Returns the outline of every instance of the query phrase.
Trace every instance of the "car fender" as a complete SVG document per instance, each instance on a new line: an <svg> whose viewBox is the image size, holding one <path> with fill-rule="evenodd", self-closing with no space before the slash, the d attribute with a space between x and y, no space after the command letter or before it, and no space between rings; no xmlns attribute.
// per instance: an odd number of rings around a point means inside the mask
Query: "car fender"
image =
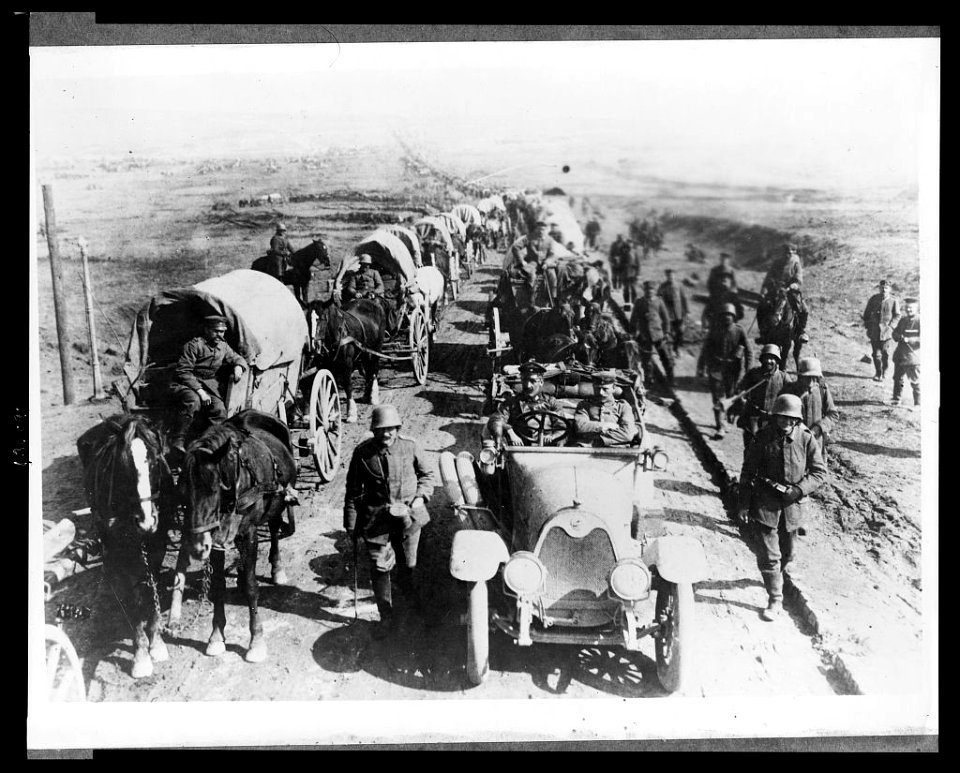
<svg viewBox="0 0 960 773"><path fill-rule="evenodd" d="M706 557L702 545L696 538L687 536L665 536L654 539L648 544L643 553L643 560L648 566L655 567L660 577L670 582L696 583L708 577Z"/></svg>
<svg viewBox="0 0 960 773"><path fill-rule="evenodd" d="M465 529L455 533L451 549L450 568L451 575L456 579L471 582L487 581L495 575L500 565L510 559L506 545L497 533L486 531Z"/></svg>

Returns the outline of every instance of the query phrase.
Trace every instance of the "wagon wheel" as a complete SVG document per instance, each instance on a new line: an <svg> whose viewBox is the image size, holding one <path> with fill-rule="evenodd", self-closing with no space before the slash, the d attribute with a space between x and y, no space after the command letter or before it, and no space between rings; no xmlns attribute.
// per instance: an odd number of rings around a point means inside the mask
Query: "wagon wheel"
<svg viewBox="0 0 960 773"><path fill-rule="evenodd" d="M51 702L80 701L86 701L86 692L82 674L82 668L73 645L61 628L48 624L45 627L48 697Z"/></svg>
<svg viewBox="0 0 960 773"><path fill-rule="evenodd" d="M423 386L426 382L429 368L430 338L429 324L421 308L415 308L412 313L409 325L409 342L414 373L417 383Z"/></svg>
<svg viewBox="0 0 960 773"><path fill-rule="evenodd" d="M342 445L340 401L339 392L334 378L330 371L321 369L314 378L309 401L309 433L314 461L321 481L325 483L329 482L334 478L340 462Z"/></svg>
<svg viewBox="0 0 960 773"><path fill-rule="evenodd" d="M694 626L694 596L692 583L675 583L663 581L656 595L655 613L661 627L655 641L655 647L658 679L665 690L672 693L690 689L693 678L693 670L694 662L690 639Z"/></svg>

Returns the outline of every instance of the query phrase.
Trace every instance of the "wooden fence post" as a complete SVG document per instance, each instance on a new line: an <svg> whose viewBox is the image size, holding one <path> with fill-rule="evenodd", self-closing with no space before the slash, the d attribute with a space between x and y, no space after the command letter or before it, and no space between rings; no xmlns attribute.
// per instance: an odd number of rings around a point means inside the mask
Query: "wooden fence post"
<svg viewBox="0 0 960 773"><path fill-rule="evenodd" d="M88 263L87 244L83 236L78 238L82 264L82 272L85 306L87 316L89 339L89 344L93 375L94 392L93 399L100 400L105 397L102 380L93 304L92 282L90 277Z"/></svg>
<svg viewBox="0 0 960 773"><path fill-rule="evenodd" d="M70 345L66 306L62 285L62 273L56 226L52 185L43 185L42 190L45 215L46 231L52 280L52 284L62 379L64 405L70 405L74 403L73 377L70 356Z"/></svg>

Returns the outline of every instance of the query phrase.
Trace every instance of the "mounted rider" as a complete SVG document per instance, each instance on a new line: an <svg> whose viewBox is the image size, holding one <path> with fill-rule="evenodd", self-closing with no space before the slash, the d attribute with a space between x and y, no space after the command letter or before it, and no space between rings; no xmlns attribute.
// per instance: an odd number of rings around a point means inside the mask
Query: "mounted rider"
<svg viewBox="0 0 960 773"><path fill-rule="evenodd" d="M287 226L282 222L277 222L275 233L271 239L267 255L274 259L278 270L277 276L281 277L285 274L289 267L289 260L293 253L293 248L287 236Z"/></svg>

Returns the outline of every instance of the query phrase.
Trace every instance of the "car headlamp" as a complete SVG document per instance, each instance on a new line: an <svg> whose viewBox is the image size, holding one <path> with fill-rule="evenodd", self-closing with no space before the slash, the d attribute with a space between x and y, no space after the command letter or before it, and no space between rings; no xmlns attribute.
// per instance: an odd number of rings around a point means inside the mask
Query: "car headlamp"
<svg viewBox="0 0 960 773"><path fill-rule="evenodd" d="M655 447L650 453L650 464L653 469L661 470L665 470L669 462L669 456L660 447Z"/></svg>
<svg viewBox="0 0 960 773"><path fill-rule="evenodd" d="M503 572L503 580L508 589L519 596L536 594L540 591L544 584L546 577L546 569L540 560L532 553L528 551L517 551L505 565Z"/></svg>
<svg viewBox="0 0 960 773"><path fill-rule="evenodd" d="M648 597L651 583L651 577L648 567L639 559L623 559L611 570L609 582L612 593L617 597L626 601L635 601Z"/></svg>

